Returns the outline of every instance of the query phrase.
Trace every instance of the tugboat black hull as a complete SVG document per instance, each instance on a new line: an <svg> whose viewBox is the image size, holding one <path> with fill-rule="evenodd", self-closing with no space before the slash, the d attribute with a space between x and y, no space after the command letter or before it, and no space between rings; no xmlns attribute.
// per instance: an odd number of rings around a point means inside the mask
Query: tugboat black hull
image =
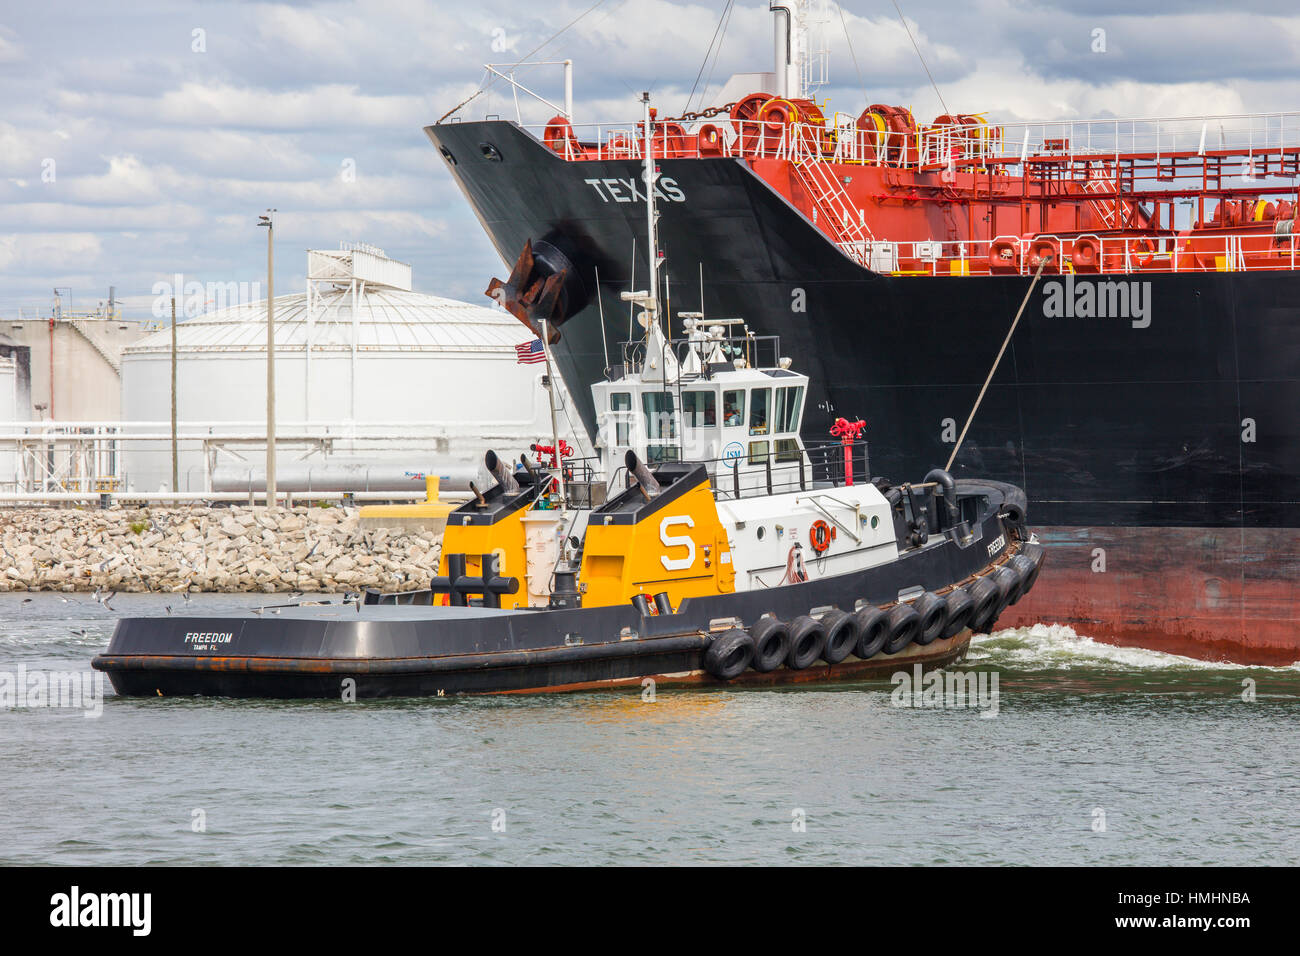
<svg viewBox="0 0 1300 956"><path fill-rule="evenodd" d="M419 658L396 661L341 661L282 658L235 659L171 657L103 660L116 693L123 696L200 696L290 699L341 699L345 678L354 678L356 699L524 693L551 693L639 688L647 678L660 687L707 686L770 686L878 678L920 663L925 670L948 665L964 656L971 635L968 629L953 637L924 647L913 645L896 654L864 660L851 657L834 666L821 661L800 671L786 668L767 673L750 670L727 682L711 675L702 666L709 639L698 634L640 642L644 647L601 646L555 649L578 652L554 656L543 652L462 659Z"/></svg>
<svg viewBox="0 0 1300 956"><path fill-rule="evenodd" d="M767 685L880 676L916 664L941 667L964 654L973 625L986 627L1034 584L1043 550L1025 537L1022 514L1003 516L1008 507L998 487L963 486L982 493L980 518L902 553L896 560L868 569L764 589L685 599L673 613L645 614L633 604L590 608L531 609L335 604L262 609L260 612L209 617L126 618L120 621L106 652L92 664L107 673L120 696L204 696L338 699L612 689L639 685L646 677L666 685ZM802 624L790 628L808 634L834 608L855 619L878 608L914 616L926 593L931 607L967 590L1000 590L982 618L958 618L950 602L926 641L918 627L914 637L859 657L869 642L833 654L825 632L820 653L760 670L755 657L731 675L719 676L716 643L740 634L746 641L765 619Z"/></svg>

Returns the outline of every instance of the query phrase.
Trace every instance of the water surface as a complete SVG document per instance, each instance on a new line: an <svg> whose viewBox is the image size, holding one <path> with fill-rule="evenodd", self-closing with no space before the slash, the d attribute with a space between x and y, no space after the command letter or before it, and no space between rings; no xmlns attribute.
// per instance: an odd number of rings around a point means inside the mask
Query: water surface
<svg viewBox="0 0 1300 956"><path fill-rule="evenodd" d="M65 709L0 710L0 862L78 864L780 863L945 864L1295 864L1300 862L1300 776L1295 745L1300 706L1300 668L1246 668L1101 645L1063 628L1040 626L978 638L963 669L996 672L1000 692L996 717L976 709L917 709L892 706L890 681L788 690L660 691L652 703L635 693L341 703L117 698L109 696L96 720ZM116 616L180 605L179 595L118 595L108 611L88 595L0 594L0 670L84 670L107 643ZM259 603L253 597L195 596L193 607L226 608Z"/></svg>

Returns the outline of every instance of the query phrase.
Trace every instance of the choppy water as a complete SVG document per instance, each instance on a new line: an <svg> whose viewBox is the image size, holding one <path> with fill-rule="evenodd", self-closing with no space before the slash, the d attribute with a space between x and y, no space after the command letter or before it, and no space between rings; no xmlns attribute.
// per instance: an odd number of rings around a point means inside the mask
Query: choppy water
<svg viewBox="0 0 1300 956"><path fill-rule="evenodd" d="M1097 644L1064 628L1039 626L978 639L964 668L997 672L1000 694L995 718L974 709L910 709L891 706L891 683L875 682L820 689L660 692L653 703L633 694L344 703L107 699L99 719L48 707L0 711L0 862L292 864L387 863L875 863L1248 864L1300 862L1300 785L1295 730L1300 713L1300 668L1243 668ZM85 670L111 634L114 617L90 596L0 595L0 669ZM171 597L120 595L116 612L161 611ZM248 599L199 597L196 604L233 606ZM1255 700L1242 700L1246 680L1254 681ZM198 810L207 831L192 832Z"/></svg>

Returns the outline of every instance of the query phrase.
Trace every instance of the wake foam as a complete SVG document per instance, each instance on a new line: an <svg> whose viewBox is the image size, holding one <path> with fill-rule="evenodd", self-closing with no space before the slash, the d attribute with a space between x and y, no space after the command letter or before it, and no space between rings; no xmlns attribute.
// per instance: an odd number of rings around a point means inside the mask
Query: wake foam
<svg viewBox="0 0 1300 956"><path fill-rule="evenodd" d="M1053 670L1077 668L1119 670L1253 670L1300 671L1300 661L1284 667L1265 668L1260 666L1201 660L1158 651L1103 643L1077 633L1071 626L1040 624L998 631L988 635L976 635L971 642L968 661L1023 670Z"/></svg>

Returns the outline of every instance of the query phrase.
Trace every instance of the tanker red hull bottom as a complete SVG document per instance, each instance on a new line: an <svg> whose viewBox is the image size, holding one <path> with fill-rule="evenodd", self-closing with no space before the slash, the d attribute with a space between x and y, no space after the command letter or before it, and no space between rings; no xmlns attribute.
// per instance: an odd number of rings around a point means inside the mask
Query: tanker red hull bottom
<svg viewBox="0 0 1300 956"><path fill-rule="evenodd" d="M1196 658L1257 665L1280 666L1300 661L1300 529L1055 527L1034 529L1047 549L1047 558L1032 594L1002 613L997 628L1028 626L1037 623L1070 625L1081 635L1112 644L1139 647Z"/></svg>

